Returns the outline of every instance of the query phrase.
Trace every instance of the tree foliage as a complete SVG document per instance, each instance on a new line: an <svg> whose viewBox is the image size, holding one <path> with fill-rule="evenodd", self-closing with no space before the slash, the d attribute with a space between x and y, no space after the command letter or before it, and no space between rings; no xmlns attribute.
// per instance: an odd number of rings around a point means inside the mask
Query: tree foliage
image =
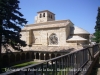
<svg viewBox="0 0 100 75"><path fill-rule="evenodd" d="M23 41L20 39L21 35L20 36L21 28L21 27L25 26L26 22L27 23L26 19L23 18L23 14L18 10L20 10L19 5L20 1L18 0L0 0L0 46L1 44L1 43L5 44L6 43L11 45L14 49L18 49L16 45L19 43L21 46L26 46L26 45L25 41ZM4 42L2 42L2 38L2 36L6 37L4 38Z"/></svg>
<svg viewBox="0 0 100 75"><path fill-rule="evenodd" d="M100 7L98 7L98 10L97 19L96 23L94 37L95 35L94 41L95 39L96 43L100 43Z"/></svg>
<svg viewBox="0 0 100 75"><path fill-rule="evenodd" d="M95 38L92 40L95 40L96 43L100 43L100 30L96 30L96 32L94 34Z"/></svg>

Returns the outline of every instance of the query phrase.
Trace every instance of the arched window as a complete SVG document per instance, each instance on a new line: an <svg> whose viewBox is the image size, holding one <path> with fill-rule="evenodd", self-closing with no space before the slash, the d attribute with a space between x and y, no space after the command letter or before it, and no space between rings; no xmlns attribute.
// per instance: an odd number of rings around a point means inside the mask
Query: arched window
<svg viewBox="0 0 100 75"><path fill-rule="evenodd" d="M40 19L42 16L42 14L40 14Z"/></svg>
<svg viewBox="0 0 100 75"><path fill-rule="evenodd" d="M45 17L45 13L43 13L43 17Z"/></svg>
<svg viewBox="0 0 100 75"><path fill-rule="evenodd" d="M52 45L57 45L58 43L58 39L56 35L57 34L52 33L49 37L49 44Z"/></svg>

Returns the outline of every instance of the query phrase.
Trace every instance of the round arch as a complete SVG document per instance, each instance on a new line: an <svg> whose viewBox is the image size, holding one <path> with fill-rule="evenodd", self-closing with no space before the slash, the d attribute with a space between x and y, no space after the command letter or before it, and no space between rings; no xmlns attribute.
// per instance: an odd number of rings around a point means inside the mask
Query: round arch
<svg viewBox="0 0 100 75"><path fill-rule="evenodd" d="M25 60L25 53L22 53L21 56L21 60Z"/></svg>
<svg viewBox="0 0 100 75"><path fill-rule="evenodd" d="M26 54L26 59L29 59L30 58L29 53L28 51Z"/></svg>
<svg viewBox="0 0 100 75"><path fill-rule="evenodd" d="M14 63L15 61L15 56L16 55L12 54L10 56L10 63Z"/></svg>
<svg viewBox="0 0 100 75"><path fill-rule="evenodd" d="M55 56L53 52L51 55L51 58L54 58Z"/></svg>
<svg viewBox="0 0 100 75"><path fill-rule="evenodd" d="M44 53L41 53L40 55L40 59L43 60L44 60Z"/></svg>
<svg viewBox="0 0 100 75"><path fill-rule="evenodd" d="M59 56L61 56L61 54L57 54L57 58Z"/></svg>
<svg viewBox="0 0 100 75"><path fill-rule="evenodd" d="M35 57L34 52L32 52L31 57L33 60Z"/></svg>
<svg viewBox="0 0 100 75"><path fill-rule="evenodd" d="M16 60L17 62L20 61L20 53L16 54Z"/></svg>
<svg viewBox="0 0 100 75"><path fill-rule="evenodd" d="M49 57L49 53L46 53L45 58L46 56L46 60L51 59Z"/></svg>
<svg viewBox="0 0 100 75"><path fill-rule="evenodd" d="M2 58L2 66L6 67L7 66L9 65L9 59L8 55L4 55Z"/></svg>
<svg viewBox="0 0 100 75"><path fill-rule="evenodd" d="M36 53L36 59L39 59L39 53Z"/></svg>

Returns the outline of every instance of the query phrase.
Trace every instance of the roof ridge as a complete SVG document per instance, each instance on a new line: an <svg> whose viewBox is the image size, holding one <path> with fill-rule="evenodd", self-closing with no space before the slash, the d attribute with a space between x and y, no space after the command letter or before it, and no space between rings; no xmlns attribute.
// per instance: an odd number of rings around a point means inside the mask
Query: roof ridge
<svg viewBox="0 0 100 75"><path fill-rule="evenodd" d="M66 22L70 20L58 20L54 21L51 21L40 23L29 24L24 27L29 27L35 25L33 26L38 25L42 25L47 24L45 25L49 24L61 22Z"/></svg>

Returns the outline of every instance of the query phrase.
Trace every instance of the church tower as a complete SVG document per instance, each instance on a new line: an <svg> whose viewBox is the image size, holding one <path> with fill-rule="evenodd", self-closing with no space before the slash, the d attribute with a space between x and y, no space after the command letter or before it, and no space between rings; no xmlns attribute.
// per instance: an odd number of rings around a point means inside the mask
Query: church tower
<svg viewBox="0 0 100 75"><path fill-rule="evenodd" d="M41 23L50 21L54 21L55 19L55 14L47 10L45 10L37 12L37 16L35 18L35 23Z"/></svg>

